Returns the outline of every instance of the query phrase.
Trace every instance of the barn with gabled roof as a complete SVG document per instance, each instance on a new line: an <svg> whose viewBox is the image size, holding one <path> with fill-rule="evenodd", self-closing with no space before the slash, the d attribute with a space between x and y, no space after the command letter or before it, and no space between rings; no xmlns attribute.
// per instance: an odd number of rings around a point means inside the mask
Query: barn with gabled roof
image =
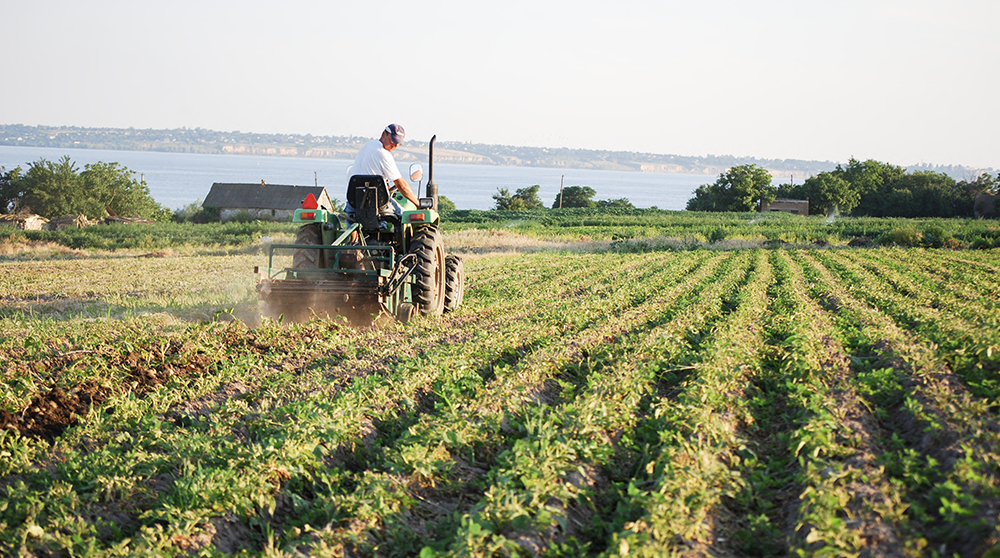
<svg viewBox="0 0 1000 558"><path fill-rule="evenodd" d="M334 208L325 187L313 186L278 185L267 184L263 181L259 184L223 183L214 183L202 205L206 208L218 208L221 221L228 221L241 214L245 213L256 219L286 220L291 218L296 209L300 208L303 200L311 192L321 206L330 209Z"/></svg>

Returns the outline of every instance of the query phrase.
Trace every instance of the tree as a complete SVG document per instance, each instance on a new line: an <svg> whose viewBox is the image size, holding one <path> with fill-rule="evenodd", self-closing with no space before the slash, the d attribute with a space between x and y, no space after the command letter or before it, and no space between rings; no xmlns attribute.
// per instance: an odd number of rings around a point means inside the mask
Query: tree
<svg viewBox="0 0 1000 558"><path fill-rule="evenodd" d="M557 195L553 204L553 208L560 208L560 195L561 197L561 208L584 207L595 207L596 203L592 199L596 192L593 188L585 186L570 186L563 188L562 193Z"/></svg>
<svg viewBox="0 0 1000 558"><path fill-rule="evenodd" d="M134 172L116 163L98 163L86 165L82 174L67 155L55 163L42 159L30 164L28 171L16 181L22 192L21 204L36 213L49 218L73 214L83 214L91 218L102 218L109 209L116 215L160 220L169 219L170 211L157 204L150 196L146 183L134 179Z"/></svg>
<svg viewBox="0 0 1000 558"><path fill-rule="evenodd" d="M857 160L852 157L846 167L840 165L832 172L848 182L853 190L859 193L860 199L853 211L855 215L879 216L886 215L898 210L891 205L898 201L890 199L894 184L900 180L905 174L905 168L869 159L863 162Z"/></svg>
<svg viewBox="0 0 1000 558"><path fill-rule="evenodd" d="M995 180L989 173L983 172L980 176L972 180L964 180L958 183L968 190L969 194L973 197L983 194L1000 194L1000 174L999 172Z"/></svg>
<svg viewBox="0 0 1000 558"><path fill-rule="evenodd" d="M521 199L524 205L524 209L530 210L539 209L544 209L544 204L537 195L541 185L534 185L526 188L518 189L514 197Z"/></svg>
<svg viewBox="0 0 1000 558"><path fill-rule="evenodd" d="M636 208L627 198L616 198L618 199L598 200L596 203L596 207L601 208L605 208L626 209L631 210Z"/></svg>
<svg viewBox="0 0 1000 558"><path fill-rule="evenodd" d="M446 215L456 210L457 208L455 203L451 200L445 196L438 194L438 212L442 215Z"/></svg>
<svg viewBox="0 0 1000 558"><path fill-rule="evenodd" d="M861 197L860 192L853 188L851 184L833 172L822 172L817 175L806 179L802 189L805 198L809 200L810 214L830 214L836 211L849 212L857 206Z"/></svg>
<svg viewBox="0 0 1000 558"><path fill-rule="evenodd" d="M81 177L84 189L90 198L104 205L96 211L98 216L103 216L102 210L108 210L119 216L140 217L150 219L157 219L164 209L150 197L148 187L144 181L137 181L132 177L135 173L115 162L109 163L99 162L91 165L86 165Z"/></svg>
<svg viewBox="0 0 1000 558"><path fill-rule="evenodd" d="M96 205L93 200L88 200L82 189L78 170L68 155L54 163L43 158L29 164L29 168L21 180L24 193L21 205L44 217L51 218L66 215L83 213L89 216L96 217L103 214L103 209Z"/></svg>
<svg viewBox="0 0 1000 558"><path fill-rule="evenodd" d="M0 166L0 214L5 214L16 210L19 202L24 194L20 179L21 167L16 167L8 171L4 167Z"/></svg>
<svg viewBox="0 0 1000 558"><path fill-rule="evenodd" d="M771 186L771 174L765 169L753 164L734 166L720 176L715 183L699 186L695 192L695 197L688 200L687 211L725 211L738 212L755 211L762 200L768 202L774 200L775 190Z"/></svg>
<svg viewBox="0 0 1000 558"><path fill-rule="evenodd" d="M874 193L885 190L889 185L899 180L905 173L905 168L869 159L863 162L859 161L851 157L846 167L838 166L834 172L851 184L853 188L863 196L867 194Z"/></svg>
<svg viewBox="0 0 1000 558"><path fill-rule="evenodd" d="M507 188L498 188L498 192L492 196L495 202L494 210L518 210L523 209L523 201L511 195Z"/></svg>
<svg viewBox="0 0 1000 558"><path fill-rule="evenodd" d="M534 185L529 187L519 189L512 196L507 188L499 188L497 193L492 196L496 203L495 209L500 210L525 210L542 209L544 206L538 196L539 185Z"/></svg>

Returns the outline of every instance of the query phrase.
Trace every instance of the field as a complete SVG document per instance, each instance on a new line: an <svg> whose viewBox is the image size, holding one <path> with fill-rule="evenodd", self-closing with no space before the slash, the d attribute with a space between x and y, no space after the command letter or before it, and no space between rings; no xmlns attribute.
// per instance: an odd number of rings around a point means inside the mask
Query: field
<svg viewBox="0 0 1000 558"><path fill-rule="evenodd" d="M159 247L95 254L38 244L45 256L0 260L0 555L71 556L179 555L354 556L980 556L1000 553L1000 251L994 249L761 247L701 250L708 235L655 242L568 231L556 241L540 241L517 226L483 231L455 227L446 242L465 255L468 284L465 307L447 316L359 331L330 320L293 324L255 323L252 267L263 262L254 246L188 252Z"/></svg>

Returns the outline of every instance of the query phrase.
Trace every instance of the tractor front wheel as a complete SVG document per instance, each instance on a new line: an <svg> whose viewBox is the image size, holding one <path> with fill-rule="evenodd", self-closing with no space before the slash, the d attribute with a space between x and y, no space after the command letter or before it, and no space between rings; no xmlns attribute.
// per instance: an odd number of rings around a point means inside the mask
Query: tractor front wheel
<svg viewBox="0 0 1000 558"><path fill-rule="evenodd" d="M439 228L428 226L415 231L410 246L409 252L416 255L418 261L414 270L414 282L412 286L413 300L422 315L442 315L445 306L446 264L442 238Z"/></svg>
<svg viewBox="0 0 1000 558"><path fill-rule="evenodd" d="M445 312L455 311L462 303L464 296L464 283L465 279L464 266L463 262L459 256L455 255L448 255L445 259L446 265Z"/></svg>

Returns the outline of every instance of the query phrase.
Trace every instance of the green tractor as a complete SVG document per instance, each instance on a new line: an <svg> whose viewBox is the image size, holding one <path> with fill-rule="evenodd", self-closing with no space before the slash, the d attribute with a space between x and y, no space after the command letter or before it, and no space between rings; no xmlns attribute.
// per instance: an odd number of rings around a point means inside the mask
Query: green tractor
<svg viewBox="0 0 1000 558"><path fill-rule="evenodd" d="M403 209L398 215L390 202L390 186L382 176L355 175L349 178L347 200L355 212L350 218L320 206L310 193L293 215L293 222L301 224L294 244L272 244L269 249L269 265L257 284L262 316L293 321L305 321L314 317L345 317L352 325L371 325L379 315L389 314L404 324L417 314L438 315L460 307L464 294L464 268L462 260L456 255L446 255L437 208L437 187L433 181L433 148L436 136L430 140L427 195L417 208L397 191L391 198Z"/></svg>

